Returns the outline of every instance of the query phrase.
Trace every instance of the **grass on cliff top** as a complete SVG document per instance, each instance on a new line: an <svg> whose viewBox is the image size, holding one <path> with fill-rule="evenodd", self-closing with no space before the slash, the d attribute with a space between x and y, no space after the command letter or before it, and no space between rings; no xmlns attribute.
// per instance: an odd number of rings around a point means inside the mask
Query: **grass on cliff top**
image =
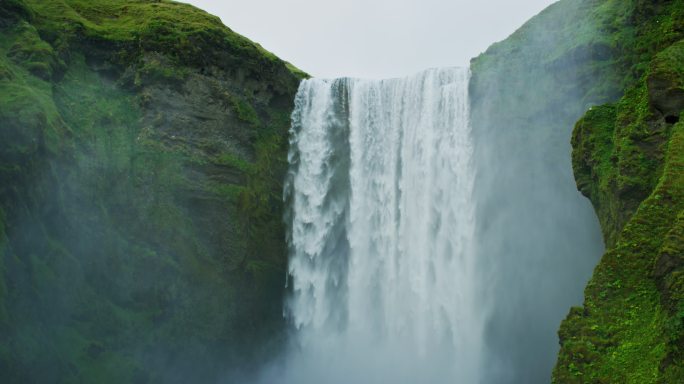
<svg viewBox="0 0 684 384"><path fill-rule="evenodd" d="M505 56L509 54L519 52L524 45L527 49L526 55L536 55L540 65L553 62L563 55L572 54L577 47L597 43L609 43L607 31L617 29L617 24L622 23L627 16L630 1L616 0L608 0L599 5L594 1L563 0L552 4L527 22L506 39L491 45L484 53L472 60L473 71L477 71L479 66L488 66L491 58L500 55Z"/></svg>
<svg viewBox="0 0 684 384"><path fill-rule="evenodd" d="M188 4L163 0L24 0L35 17L35 22L46 35L65 35L69 36L82 35L88 38L107 41L124 46L137 44L142 47L175 55L181 62L189 60L198 60L197 55L204 56L216 50L227 49L239 52L241 56L257 59L263 58L271 62L282 62L279 58L256 43L234 32L224 25L219 18ZM283 62L290 71L299 77L303 77L303 72Z"/></svg>
<svg viewBox="0 0 684 384"><path fill-rule="evenodd" d="M162 39L181 39L197 33L212 32L220 33L237 45L258 48L254 43L243 37L234 33L222 24L219 18L190 5L167 1L113 0L25 0L42 23L56 31L77 33L83 31L86 36L121 42L133 41L146 36ZM274 59L274 55L262 49L262 54ZM162 33L156 36L148 36L156 32Z"/></svg>
<svg viewBox="0 0 684 384"><path fill-rule="evenodd" d="M520 56L527 58L522 63L533 62L535 66L543 67L564 61L573 62L588 54L594 62L594 71L602 72L601 64L609 66L603 77L615 76L622 90L635 86L644 74L652 57L681 38L684 30L684 3L677 1L629 0L562 0L553 4L531 19L505 40L494 44L485 52L471 61L472 72L484 72L500 60L509 63L510 59ZM606 88L610 82L605 79L597 79L604 83Z"/></svg>

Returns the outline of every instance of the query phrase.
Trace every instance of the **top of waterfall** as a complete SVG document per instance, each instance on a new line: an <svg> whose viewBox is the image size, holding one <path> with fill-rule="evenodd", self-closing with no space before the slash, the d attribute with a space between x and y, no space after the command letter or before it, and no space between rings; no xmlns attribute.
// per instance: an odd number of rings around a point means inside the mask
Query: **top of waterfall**
<svg viewBox="0 0 684 384"><path fill-rule="evenodd" d="M376 78L370 77L362 77L344 76L336 78L332 78L324 77L320 78L316 77L316 78L328 81L329 80L348 79L356 81L388 81L409 78L419 76L429 72L435 71L462 70L469 70L469 67L465 66L448 66L446 67L432 67L425 69L409 73L406 75L387 77Z"/></svg>

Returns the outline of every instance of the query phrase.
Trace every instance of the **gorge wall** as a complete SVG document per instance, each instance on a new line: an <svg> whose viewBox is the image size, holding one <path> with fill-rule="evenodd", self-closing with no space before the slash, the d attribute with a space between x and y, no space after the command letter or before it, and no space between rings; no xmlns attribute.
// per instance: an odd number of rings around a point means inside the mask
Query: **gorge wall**
<svg viewBox="0 0 684 384"><path fill-rule="evenodd" d="M215 382L230 368L263 358L283 339L282 299L286 262L282 210L282 179L286 169L287 135L294 96L302 73L222 25L219 19L187 5L165 1L7 0L0 1L0 300L0 375L3 382Z"/></svg>

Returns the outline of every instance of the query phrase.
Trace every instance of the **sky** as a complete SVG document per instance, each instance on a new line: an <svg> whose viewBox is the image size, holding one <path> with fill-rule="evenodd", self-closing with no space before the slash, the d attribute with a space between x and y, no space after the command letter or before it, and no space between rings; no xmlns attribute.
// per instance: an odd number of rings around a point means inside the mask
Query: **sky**
<svg viewBox="0 0 684 384"><path fill-rule="evenodd" d="M527 20L555 1L552 0L288 0L183 0L220 17L224 23L233 30L260 44L266 49L315 77L334 78L347 76L365 78L386 78L404 76L432 67L467 66L471 58L476 56L493 43L505 39Z"/></svg>

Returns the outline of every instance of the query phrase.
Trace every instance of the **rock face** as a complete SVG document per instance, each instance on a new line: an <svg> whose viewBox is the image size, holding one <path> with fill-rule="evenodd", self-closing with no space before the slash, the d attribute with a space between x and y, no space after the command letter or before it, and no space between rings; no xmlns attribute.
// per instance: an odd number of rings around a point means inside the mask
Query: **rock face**
<svg viewBox="0 0 684 384"><path fill-rule="evenodd" d="M684 382L684 221L684 126L679 120L684 104L684 1L640 2L629 3L630 25L633 29L625 57L631 58L633 78L625 84L624 96L618 102L591 108L577 124L573 134L573 166L579 189L591 200L598 214L608 248L585 291L585 306L572 309L559 332L562 347L553 380L558 383L612 383L616 382L661 383Z"/></svg>
<svg viewBox="0 0 684 384"><path fill-rule="evenodd" d="M476 162L481 168L477 182L484 194L479 196L480 230L484 262L499 275L482 276L483 292L502 293L507 301L494 304L487 327L486 347L491 350L487 383L547 382L551 368L540 368L554 351L540 352L549 339L543 325L552 318L533 315L542 307L555 312L557 302L544 300L564 286L570 296L580 272L587 266L586 252L595 252L577 240L582 233L570 219L577 216L581 206L563 212L557 202L571 202L575 197L567 192L567 165L572 161L577 188L592 201L604 236L606 250L584 292L584 306L573 308L559 330L561 348L553 374L554 383L684 383L684 308L682 203L681 116L684 64L680 39L684 38L684 1L623 1L563 0L551 6L506 40L496 44L472 63L473 132L476 137ZM525 277L534 276L525 294L516 291ZM503 166L487 170L486 159ZM536 273L547 269L555 279ZM572 135L572 160L567 143ZM571 133L573 123L586 111ZM568 249L585 250L567 255Z"/></svg>
<svg viewBox="0 0 684 384"><path fill-rule="evenodd" d="M285 170L289 116L299 81L305 75L248 40L230 31L216 18L187 5L164 1L99 0L3 0L0 4L0 234L0 376L3 382L215 382L239 363L246 371L251 363L276 349L282 337L282 304L286 259L282 214L282 180Z"/></svg>

